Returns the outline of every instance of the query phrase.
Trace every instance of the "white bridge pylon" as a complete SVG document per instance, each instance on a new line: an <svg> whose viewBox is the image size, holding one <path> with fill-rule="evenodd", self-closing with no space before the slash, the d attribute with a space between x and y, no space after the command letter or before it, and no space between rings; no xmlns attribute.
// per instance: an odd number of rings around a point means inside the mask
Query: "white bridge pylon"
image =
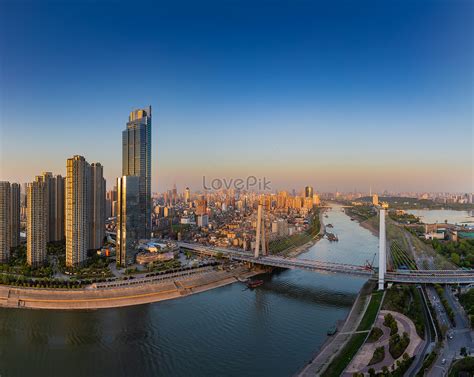
<svg viewBox="0 0 474 377"><path fill-rule="evenodd" d="M259 259L260 255L260 243L262 248L262 253L263 255L267 255L266 245L265 230L265 225L263 211L263 205L259 202L257 214L256 233L256 240L255 244L254 257Z"/></svg>
<svg viewBox="0 0 474 377"><path fill-rule="evenodd" d="M384 288L386 267L386 234L385 219L385 215L386 209L382 206L379 211L380 222L379 225L379 246L378 281L378 289L383 290Z"/></svg>

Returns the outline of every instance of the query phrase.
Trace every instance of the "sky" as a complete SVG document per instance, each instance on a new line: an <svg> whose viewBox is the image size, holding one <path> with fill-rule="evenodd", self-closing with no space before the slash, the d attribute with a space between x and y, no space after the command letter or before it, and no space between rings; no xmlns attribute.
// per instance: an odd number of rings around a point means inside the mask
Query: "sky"
<svg viewBox="0 0 474 377"><path fill-rule="evenodd" d="M161 192L176 184L180 192L186 186L200 191L203 179L256 177L271 181L272 190L299 188L311 183L317 191L384 191L474 192L473 111L474 2L469 0L279 1L186 1L153 2L4 0L0 4L0 180L28 182L43 170L65 175L66 159L78 153L91 162L102 162L109 187L121 173L121 133L133 108L153 106L152 189Z"/></svg>

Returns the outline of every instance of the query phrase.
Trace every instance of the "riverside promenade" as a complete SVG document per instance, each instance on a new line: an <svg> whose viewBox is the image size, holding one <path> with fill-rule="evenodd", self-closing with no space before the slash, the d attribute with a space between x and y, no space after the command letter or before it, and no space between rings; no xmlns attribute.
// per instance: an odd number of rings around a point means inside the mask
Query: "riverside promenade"
<svg viewBox="0 0 474 377"><path fill-rule="evenodd" d="M349 340L356 331L364 315L369 304L373 287L371 283L366 283L362 288L357 297L343 325L338 327L337 333L333 337L328 337L325 343L324 342L319 351L315 356L313 360L309 362L307 366L296 375L299 377L306 377L320 375L324 372L334 358Z"/></svg>
<svg viewBox="0 0 474 377"><path fill-rule="evenodd" d="M240 279L244 279L256 275L262 271L251 271L242 267L229 271L221 271L214 269L199 271L189 275L175 276L150 282L137 283L133 280L129 280L130 284L122 285L115 287L103 287L95 288L91 285L80 289L62 289L30 288L0 285L0 307L42 309L72 310L81 309L100 309L144 304L177 298L201 292L236 282Z"/></svg>

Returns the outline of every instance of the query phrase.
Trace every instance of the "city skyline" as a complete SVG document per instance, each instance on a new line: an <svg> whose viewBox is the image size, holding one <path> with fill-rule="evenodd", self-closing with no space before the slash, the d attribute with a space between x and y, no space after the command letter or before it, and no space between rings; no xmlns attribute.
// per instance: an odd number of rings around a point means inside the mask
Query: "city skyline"
<svg viewBox="0 0 474 377"><path fill-rule="evenodd" d="M369 191L428 191L473 192L472 107L472 71L472 26L468 21L473 3L460 1L448 2L405 1L377 6L372 1L356 3L340 2L338 12L326 4L302 2L291 6L280 3L235 6L231 3L192 5L185 9L167 4L150 5L147 13L138 18L126 16L128 9L118 4L113 9L102 2L90 10L86 4L2 3L2 26L16 33L3 33L3 70L1 75L2 107L0 180L23 183L31 181L38 171L51 171L65 176L67 157L77 154L102 163L108 187L121 175L121 134L126 122L125 113L149 104L155 108L152 136L152 192L162 192L176 184L182 189L187 186L194 191L202 189L202 177L266 176L272 183L272 189L293 189L310 184L318 191ZM144 59L127 59L127 55L142 51ZM43 146L40 159L32 154L39 145ZM127 38L118 38L123 27L128 31Z"/></svg>

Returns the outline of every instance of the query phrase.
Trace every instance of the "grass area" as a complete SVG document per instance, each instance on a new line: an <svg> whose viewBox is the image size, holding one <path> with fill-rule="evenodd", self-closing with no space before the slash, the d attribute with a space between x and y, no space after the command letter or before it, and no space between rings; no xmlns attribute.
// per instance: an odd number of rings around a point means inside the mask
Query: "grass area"
<svg viewBox="0 0 474 377"><path fill-rule="evenodd" d="M361 206L356 206L350 207L346 209L349 215L350 216L355 218L360 221L364 221L376 216L376 211L373 206L369 206L363 205Z"/></svg>
<svg viewBox="0 0 474 377"><path fill-rule="evenodd" d="M360 333L352 335L352 336L331 363L323 374L323 376L332 377L340 376L355 355L364 343L367 336L367 333ZM364 330L368 330L374 322L383 297L383 292L373 292L366 311L357 330L359 331Z"/></svg>
<svg viewBox="0 0 474 377"><path fill-rule="evenodd" d="M466 357L464 358L459 360L453 363L450 368L448 376L451 377L455 377L460 376L462 372L465 372L467 376L472 376L474 373L474 357Z"/></svg>
<svg viewBox="0 0 474 377"><path fill-rule="evenodd" d="M339 377L355 355L364 343L366 337L366 333L360 333L352 336L350 339L339 353L333 360L322 376L327 377Z"/></svg>
<svg viewBox="0 0 474 377"><path fill-rule="evenodd" d="M409 253L399 245L397 241L393 241L390 245L390 256L392 265L394 269L399 269L416 270L417 268L416 264L413 258L410 253Z"/></svg>
<svg viewBox="0 0 474 377"><path fill-rule="evenodd" d="M410 318L414 323L419 336L424 339L425 335L425 327L422 304L420 293L413 285L395 285L386 291L385 299L383 305L383 309L395 311L403 314Z"/></svg>
<svg viewBox="0 0 474 377"><path fill-rule="evenodd" d="M405 250L411 258L416 257L424 261L421 267L425 269L429 269L432 263L436 269L453 269L457 267L445 258L445 257L434 250L430 243L426 243L414 234L416 232L411 232L404 228L398 225L392 219L387 219L386 224L387 236L387 240L391 242L395 242L399 245L401 249ZM429 259L430 263L427 263Z"/></svg>
<svg viewBox="0 0 474 377"><path fill-rule="evenodd" d="M382 299L383 295L383 291L377 291L372 294L370 302L364 315L357 329L357 331L369 330L375 321Z"/></svg>
<svg viewBox="0 0 474 377"><path fill-rule="evenodd" d="M393 243L397 243L401 249L405 251L411 258L412 256L410 245L404 233L405 231L404 229L397 225L390 219L386 218L386 232L387 240Z"/></svg>

